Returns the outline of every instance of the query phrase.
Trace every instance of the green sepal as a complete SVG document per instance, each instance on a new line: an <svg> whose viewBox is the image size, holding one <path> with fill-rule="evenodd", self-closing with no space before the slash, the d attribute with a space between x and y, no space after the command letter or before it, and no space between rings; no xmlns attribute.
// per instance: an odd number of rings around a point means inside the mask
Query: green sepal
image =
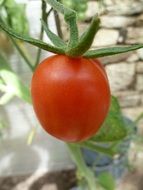
<svg viewBox="0 0 143 190"><path fill-rule="evenodd" d="M143 44L134 44L129 46L115 47L110 47L98 49L92 50L90 50L83 55L83 57L88 58L95 58L109 56L117 54L125 53L131 51L136 50L142 48L143 48Z"/></svg>
<svg viewBox="0 0 143 190"><path fill-rule="evenodd" d="M55 34L49 29L47 24L46 24L44 20L41 19L42 24L43 28L50 40L53 44L54 45L58 47L61 47L65 48L66 47L66 43L59 37Z"/></svg>
<svg viewBox="0 0 143 190"><path fill-rule="evenodd" d="M64 50L61 48L55 47L50 45L46 43L41 41L41 40L34 39L28 36L17 34L15 31L8 27L3 24L3 23L0 19L0 28L2 28L6 33L15 38L26 42L35 46L44 50L58 54L65 54Z"/></svg>
<svg viewBox="0 0 143 190"><path fill-rule="evenodd" d="M70 37L68 45L70 47L76 46L78 42L78 29L76 21L76 12L73 10L64 6L64 5L60 3L55 0L47 0L45 1L49 3L47 4L50 4L53 8L54 9L58 12L62 13L64 16L65 20L68 25L70 32Z"/></svg>
<svg viewBox="0 0 143 190"><path fill-rule="evenodd" d="M79 41L76 47L71 48L66 51L66 53L68 56L75 57L83 55L91 46L95 36L99 28L100 20L97 16L95 16L92 21L89 27L83 34L79 40Z"/></svg>

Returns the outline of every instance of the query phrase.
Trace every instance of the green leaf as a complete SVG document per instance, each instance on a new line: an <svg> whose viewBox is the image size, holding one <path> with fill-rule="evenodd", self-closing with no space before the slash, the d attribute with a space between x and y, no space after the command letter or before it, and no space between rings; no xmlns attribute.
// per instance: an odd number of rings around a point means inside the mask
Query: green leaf
<svg viewBox="0 0 143 190"><path fill-rule="evenodd" d="M87 28L87 32L86 30L81 37L77 46L72 48L68 49L66 53L67 55L72 56L74 57L83 55L90 47L97 32L99 28L100 20L97 16L95 17L94 17L88 29Z"/></svg>
<svg viewBox="0 0 143 190"><path fill-rule="evenodd" d="M8 16L8 23L11 28L18 33L27 35L29 30L28 22L26 18L25 9L25 5L23 4L15 4L14 7L6 7L6 9Z"/></svg>
<svg viewBox="0 0 143 190"><path fill-rule="evenodd" d="M64 50L62 48L58 48L50 45L41 41L41 40L34 39L28 36L22 35L19 34L15 32L15 31L8 27L3 24L3 23L0 19L0 27L7 33L13 37L26 42L31 44L35 46L51 52L59 54L64 54Z"/></svg>
<svg viewBox="0 0 143 190"><path fill-rule="evenodd" d="M84 57L89 58L95 58L107 56L118 54L124 53L135 50L142 48L143 48L143 44L136 44L128 46L116 47L109 47L100 49L92 50L91 50L84 54Z"/></svg>
<svg viewBox="0 0 143 190"><path fill-rule="evenodd" d="M4 82L4 83L6 86L6 95L3 96L3 101L1 100L3 102L5 101L13 95L17 96L25 101L29 103L31 103L30 92L29 93L29 88L26 87L16 74L15 74L7 63L5 59L0 55L0 76Z"/></svg>
<svg viewBox="0 0 143 190"><path fill-rule="evenodd" d="M2 6L2 4L3 4L5 0L0 0L0 6Z"/></svg>
<svg viewBox="0 0 143 190"><path fill-rule="evenodd" d="M5 0L5 6L10 7L14 7L16 3L14 0Z"/></svg>
<svg viewBox="0 0 143 190"><path fill-rule="evenodd" d="M51 31L48 27L48 25L43 21L45 20L41 20L43 27L47 35L53 44L58 47L66 47L66 43L59 37Z"/></svg>
<svg viewBox="0 0 143 190"><path fill-rule="evenodd" d="M112 96L111 100L111 104L109 112L107 117L105 121L100 129L96 135L91 138L92 141L99 142L112 142L120 140L126 137L127 135L127 131L125 123L122 115L118 101L115 97Z"/></svg>
<svg viewBox="0 0 143 190"><path fill-rule="evenodd" d="M109 173L105 173L105 172L101 174L98 176L98 181L101 186L106 190L115 190L115 185L116 187L115 182L115 180L111 174Z"/></svg>

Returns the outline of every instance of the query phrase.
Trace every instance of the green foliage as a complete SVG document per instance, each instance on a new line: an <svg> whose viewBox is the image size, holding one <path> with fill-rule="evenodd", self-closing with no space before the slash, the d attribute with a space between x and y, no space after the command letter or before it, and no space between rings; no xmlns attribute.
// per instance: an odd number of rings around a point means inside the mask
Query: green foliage
<svg viewBox="0 0 143 190"><path fill-rule="evenodd" d="M99 175L98 178L98 183L106 190L115 190L115 181L113 177L110 173L103 173Z"/></svg>
<svg viewBox="0 0 143 190"><path fill-rule="evenodd" d="M76 11L77 13L78 19L80 20L84 20L85 19L85 15L88 5L87 4L88 0L61 0L62 3L66 6Z"/></svg>
<svg viewBox="0 0 143 190"><path fill-rule="evenodd" d="M0 2L0 16L3 21L13 29L17 32L21 34L28 34L28 23L27 18L25 12L25 5L23 4L19 4L15 2L17 1L13 0L6 0L2 1L2 0Z"/></svg>
<svg viewBox="0 0 143 190"><path fill-rule="evenodd" d="M129 46L115 47L108 47L99 49L91 50L87 51L83 56L87 58L96 58L108 56L119 54L124 53L131 51L137 50L138 49L143 48L143 44L134 44Z"/></svg>
<svg viewBox="0 0 143 190"><path fill-rule="evenodd" d="M55 0L46 0L55 10L63 14L66 21L69 27L70 31L70 38L66 48L63 46L61 47L57 46L53 46L44 42L40 40L34 39L26 35L21 35L17 32L11 28L6 26L3 22L1 18L0 21L0 27L7 33L13 37L18 39L29 43L35 46L48 51L59 54L65 54L72 57L76 57L80 56L84 53L83 57L90 58L94 58L106 56L123 53L130 51L136 50L142 48L143 48L143 44L136 44L128 46L104 48L100 49L86 51L89 49L89 46L93 40L94 35L97 33L98 27L99 22L94 22L94 19L89 28L94 31L90 33L88 29L79 39L78 32L78 30L76 22L76 13L72 9L64 7L64 6ZM55 45L55 39L59 39L48 30L47 31L49 36L50 33L50 38L54 43ZM89 38L87 34L91 34L91 38ZM93 22L95 25L94 27ZM85 46L84 47L84 48L81 47ZM60 42L61 44L61 39ZM86 53L84 52L87 51Z"/></svg>
<svg viewBox="0 0 143 190"><path fill-rule="evenodd" d="M91 138L92 141L99 142L112 142L120 140L126 137L127 133L126 127L124 122L123 118L118 101L115 97L112 96L110 109L107 117L105 121L99 131L95 136Z"/></svg>
<svg viewBox="0 0 143 190"><path fill-rule="evenodd" d="M41 20L43 28L44 28L44 30L49 38L53 44L54 45L58 47L62 47L65 48L66 47L66 43L59 37L50 30L48 26L45 22L44 20Z"/></svg>
<svg viewBox="0 0 143 190"><path fill-rule="evenodd" d="M63 54L64 54L64 50L57 47L55 47L44 42L43 41L34 39L26 35L21 35L16 32L12 29L8 27L0 20L0 27L7 33L13 37L26 42L42 49L56 53Z"/></svg>
<svg viewBox="0 0 143 190"><path fill-rule="evenodd" d="M29 103L31 103L31 101L29 89L30 88L26 87L16 74L17 73L14 73L10 67L7 62L1 54L0 57L0 75L1 79L0 84L0 90L4 93L2 97L0 99L0 104L2 105L6 103L15 96L16 96Z"/></svg>

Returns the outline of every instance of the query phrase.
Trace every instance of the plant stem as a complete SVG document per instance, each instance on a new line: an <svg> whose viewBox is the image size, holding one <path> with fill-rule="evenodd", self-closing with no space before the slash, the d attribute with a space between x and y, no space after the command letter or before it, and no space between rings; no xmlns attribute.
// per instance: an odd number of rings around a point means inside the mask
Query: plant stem
<svg viewBox="0 0 143 190"><path fill-rule="evenodd" d="M62 13L64 16L64 18L66 22L67 23L70 30L70 36L69 45L68 43L69 48L73 46L76 46L78 42L78 30L76 22L76 12L73 10L69 8L62 6L64 5L60 3L56 0L46 0L56 11Z"/></svg>
<svg viewBox="0 0 143 190"><path fill-rule="evenodd" d="M34 68L31 62L28 57L28 55L26 55L26 53L24 49L24 46L20 46L16 41L16 40L11 37L10 38L11 40L14 45L20 54L27 64L33 73L34 69Z"/></svg>
<svg viewBox="0 0 143 190"><path fill-rule="evenodd" d="M84 143L79 143L79 146L84 147L91 150L92 151L96 151L101 152L101 153L112 157L113 156L116 154L116 151L110 147L106 148L96 145L94 142L87 140L89 141L82 142Z"/></svg>
<svg viewBox="0 0 143 190"><path fill-rule="evenodd" d="M142 113L135 119L134 123L135 121L135 124L139 124L138 123L142 118L143 120L143 113Z"/></svg>
<svg viewBox="0 0 143 190"><path fill-rule="evenodd" d="M47 24L47 19L53 9L52 7L47 14L46 10L47 6L45 1L43 0L42 1L42 7L41 5L42 13L42 20L44 20ZM39 63L41 55L42 50L43 49L39 48L37 54L36 61L34 67L35 69ZM40 35L39 39L42 40L44 35L44 29L42 25L42 22L41 24L41 28Z"/></svg>
<svg viewBox="0 0 143 190"><path fill-rule="evenodd" d="M78 145L74 144L67 144L69 149L74 162L75 162L76 165L80 175L86 180L89 188L89 190L96 190L96 186L94 173L87 167L83 158L83 156L81 152L81 150Z"/></svg>
<svg viewBox="0 0 143 190"><path fill-rule="evenodd" d="M63 38L63 33L62 35L61 25L58 13L54 10L54 14L56 25L58 35L62 40Z"/></svg>

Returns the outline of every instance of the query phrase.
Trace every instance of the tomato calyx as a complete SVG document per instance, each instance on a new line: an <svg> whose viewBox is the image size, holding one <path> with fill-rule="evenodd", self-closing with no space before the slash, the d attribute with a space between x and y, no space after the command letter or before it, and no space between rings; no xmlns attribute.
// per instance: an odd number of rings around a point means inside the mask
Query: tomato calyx
<svg viewBox="0 0 143 190"><path fill-rule="evenodd" d="M38 40L24 35L20 35L10 28L6 26L2 19L0 17L0 28L2 29L12 37L13 37L31 44L37 47L42 49L53 53L58 54L66 55L70 57L77 57L81 56L87 58L96 58L100 57L113 55L117 54L124 53L142 48L143 48L143 44L134 44L126 46L112 47L100 48L102 49L89 50L96 34L98 31L100 23L100 20L98 16L95 16L87 30L79 37L79 33L78 32L76 12L73 10L69 8L62 6L64 5L55 0L45 0L53 9L60 13L64 15L65 22L66 22L69 28L70 33L70 37L68 43L65 42L58 36L51 31L50 30L47 25L43 20L41 21L43 26L43 28L53 45L46 43L41 40Z"/></svg>

